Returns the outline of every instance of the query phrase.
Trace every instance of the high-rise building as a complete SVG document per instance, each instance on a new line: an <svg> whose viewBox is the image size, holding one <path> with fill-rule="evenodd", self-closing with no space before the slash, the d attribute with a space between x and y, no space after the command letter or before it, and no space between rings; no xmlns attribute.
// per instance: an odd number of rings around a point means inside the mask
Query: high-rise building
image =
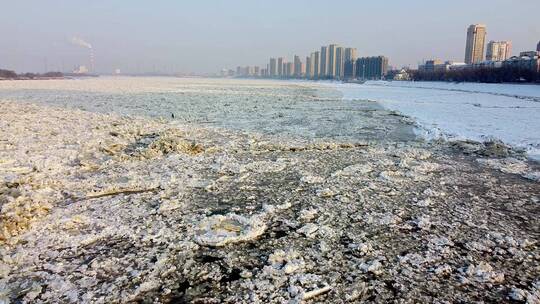
<svg viewBox="0 0 540 304"><path fill-rule="evenodd" d="M537 52L540 52L540 42L538 42L537 47Z"/></svg>
<svg viewBox="0 0 540 304"><path fill-rule="evenodd" d="M344 61L346 62L351 61L355 61L357 57L357 49L355 48L345 48L345 56Z"/></svg>
<svg viewBox="0 0 540 304"><path fill-rule="evenodd" d="M343 78L346 79L351 79L356 77L356 69L357 49L355 48L345 48L344 53L343 74Z"/></svg>
<svg viewBox="0 0 540 304"><path fill-rule="evenodd" d="M283 57L279 57L277 62L278 76L283 77L281 76L285 76L285 72L284 65L286 65L285 59Z"/></svg>
<svg viewBox="0 0 540 304"><path fill-rule="evenodd" d="M345 48L344 54L343 65L343 73L342 77L345 79L351 79L356 77L356 59L358 55L356 48Z"/></svg>
<svg viewBox="0 0 540 304"><path fill-rule="evenodd" d="M356 67L355 60L349 60L344 63L344 79L352 79L356 77Z"/></svg>
<svg viewBox="0 0 540 304"><path fill-rule="evenodd" d="M277 60L274 58L270 58L268 70L269 70L269 76L272 77L276 77L278 72L277 65Z"/></svg>
<svg viewBox="0 0 540 304"><path fill-rule="evenodd" d="M299 78L303 76L303 64L300 58L300 57L295 55L294 58L294 76Z"/></svg>
<svg viewBox="0 0 540 304"><path fill-rule="evenodd" d="M292 77L295 73L294 64L291 62L286 62L288 63L284 63L284 76L288 77Z"/></svg>
<svg viewBox="0 0 540 304"><path fill-rule="evenodd" d="M340 47L339 47L337 48L336 49L336 60L335 64L336 66L336 73L335 78L342 79L344 78L344 62L345 52L344 48Z"/></svg>
<svg viewBox="0 0 540 304"><path fill-rule="evenodd" d="M314 56L312 52L311 55L306 57L305 72L305 78L310 79L314 78Z"/></svg>
<svg viewBox="0 0 540 304"><path fill-rule="evenodd" d="M328 64L329 60L328 55L328 47L326 46L322 46L321 48L319 64L319 69L320 67L319 74L319 78L326 78L326 76L328 73Z"/></svg>
<svg viewBox="0 0 540 304"><path fill-rule="evenodd" d="M388 70L388 58L383 56L376 57L366 57L360 58L356 60L356 78L367 80L379 80L383 78L386 74Z"/></svg>
<svg viewBox="0 0 540 304"><path fill-rule="evenodd" d="M335 44L331 44L328 48L328 62L326 74L329 78L336 78L336 71L337 69L336 64L336 60L337 50L338 46Z"/></svg>
<svg viewBox="0 0 540 304"><path fill-rule="evenodd" d="M477 24L473 25L470 25L467 32L467 36L465 56L465 62L468 64L476 63L480 62L484 60L484 53L486 34L486 26L482 24Z"/></svg>
<svg viewBox="0 0 540 304"><path fill-rule="evenodd" d="M487 44L486 59L486 60L491 61L503 61L509 58L511 54L511 42L509 41L491 41Z"/></svg>
<svg viewBox="0 0 540 304"><path fill-rule="evenodd" d="M310 70L311 70L312 66L311 62L311 58L310 56L306 56L306 61L305 66L306 68L305 75L304 75L306 79L310 79L312 74Z"/></svg>
<svg viewBox="0 0 540 304"><path fill-rule="evenodd" d="M320 57L321 59L320 53L319 51L315 51L317 52L312 53L311 57L313 58L313 79L318 79L320 75L320 69L321 71L320 62Z"/></svg>

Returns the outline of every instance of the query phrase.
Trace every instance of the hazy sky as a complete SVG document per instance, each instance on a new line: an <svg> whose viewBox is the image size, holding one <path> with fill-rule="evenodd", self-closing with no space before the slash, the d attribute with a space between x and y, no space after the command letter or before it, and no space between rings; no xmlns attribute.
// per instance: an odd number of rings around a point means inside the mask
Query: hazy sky
<svg viewBox="0 0 540 304"><path fill-rule="evenodd" d="M488 27L488 40L512 40L514 53L524 50L533 50L540 39L540 0L438 0L383 0L371 1L349 0L287 0L208 0L132 1L78 0L0 0L0 68L14 69L19 72L32 71L71 69L78 64L88 64L89 50L74 45L69 41L74 37L79 37L92 44L95 55L95 64L97 72L111 72L115 67L127 72L147 71L216 72L223 68L233 68L239 65L265 65L270 56L286 56L290 61L295 53L304 57L324 44L334 43L358 48L360 55L387 55L392 66L415 65L423 59L435 58L463 61L467 25L474 23L485 23Z"/></svg>

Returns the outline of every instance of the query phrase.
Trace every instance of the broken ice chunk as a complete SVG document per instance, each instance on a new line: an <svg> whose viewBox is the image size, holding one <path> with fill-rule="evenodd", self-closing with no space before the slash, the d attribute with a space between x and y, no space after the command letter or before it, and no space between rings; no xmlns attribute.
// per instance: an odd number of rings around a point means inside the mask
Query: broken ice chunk
<svg viewBox="0 0 540 304"><path fill-rule="evenodd" d="M235 214L230 213L224 216L222 215L215 215L202 220L196 233L195 241L201 245L219 247L230 243L234 243L252 240L263 234L266 229L266 224L257 216L253 216L252 218L248 218Z"/></svg>

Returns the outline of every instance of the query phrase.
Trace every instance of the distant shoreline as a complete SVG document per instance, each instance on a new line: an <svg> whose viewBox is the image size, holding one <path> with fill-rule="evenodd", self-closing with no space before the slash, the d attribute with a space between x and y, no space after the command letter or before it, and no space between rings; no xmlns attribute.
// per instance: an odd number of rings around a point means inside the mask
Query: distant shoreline
<svg viewBox="0 0 540 304"><path fill-rule="evenodd" d="M0 81L7 81L26 80L56 80L69 79L69 77L37 77L33 78L25 77L18 77L16 78L0 78Z"/></svg>
<svg viewBox="0 0 540 304"><path fill-rule="evenodd" d="M494 84L492 85L501 84L530 85L540 85L540 82L469 82L465 81L461 82L455 81L431 80L387 80L383 79L369 80L361 81L363 80L355 81L338 80L326 79L312 79L290 78L267 78L245 77L209 77L207 78L226 79L235 79L258 80L270 80L293 81L320 82L334 82L348 84L363 84L370 81L396 82L399 83L439 83L462 84Z"/></svg>
<svg viewBox="0 0 540 304"><path fill-rule="evenodd" d="M378 80L352 81L342 80L320 79L307 79L285 78L266 78L244 77L223 77L201 76L184 76L162 75L97 75L99 74L86 75L64 74L63 76L55 77L38 76L34 77L0 77L0 81L25 80L53 80L89 78L94 78L103 76L108 77L112 76L125 77L159 77L182 78L197 78L220 79L258 80L296 81L315 82L333 82L347 84L364 84L370 81L378 81L402 83L438 83L461 84L478 84L499 85L497 84L506 85L540 85L540 82L467 82L435 80L383 80L385 79Z"/></svg>

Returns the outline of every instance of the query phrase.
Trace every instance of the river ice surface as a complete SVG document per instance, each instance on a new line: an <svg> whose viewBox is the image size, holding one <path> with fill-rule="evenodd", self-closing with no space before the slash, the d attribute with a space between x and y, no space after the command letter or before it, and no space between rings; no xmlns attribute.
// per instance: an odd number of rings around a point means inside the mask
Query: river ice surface
<svg viewBox="0 0 540 304"><path fill-rule="evenodd" d="M540 86L533 85L415 82L369 82L363 85L319 82L229 79L102 77L80 80L12 81L0 82L0 99L16 100L50 104L102 113L171 118L180 123L224 128L279 136L346 141L379 140L402 141L412 139L413 124L417 126L416 133L426 139L441 138L451 140L468 139L478 141L497 139L513 146L525 149L532 158L540 159ZM411 118L400 117L396 111Z"/></svg>
<svg viewBox="0 0 540 304"><path fill-rule="evenodd" d="M342 92L345 100L371 100L382 104L385 108L398 111L415 119L422 127L419 132L427 138L468 139L479 141L497 139L513 146L526 149L531 157L540 159L540 86L536 85L457 83L416 82L368 82L362 85L354 84L329 84Z"/></svg>
<svg viewBox="0 0 540 304"><path fill-rule="evenodd" d="M312 139L329 139L341 141L382 140L400 141L413 139L412 120L397 116L393 112L383 109L378 103L342 100L342 94L334 88L316 82L302 82L263 80L183 78L101 77L88 79L32 81L10 81L0 82L0 100L12 100L46 104L95 112L171 119L174 114L174 121L204 127L216 127L271 135Z"/></svg>

